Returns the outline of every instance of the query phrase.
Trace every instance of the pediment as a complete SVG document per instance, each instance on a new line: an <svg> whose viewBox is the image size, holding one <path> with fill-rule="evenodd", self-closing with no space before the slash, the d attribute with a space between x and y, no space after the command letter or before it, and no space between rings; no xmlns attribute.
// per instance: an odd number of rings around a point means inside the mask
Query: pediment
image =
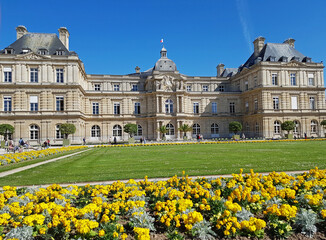
<svg viewBox="0 0 326 240"><path fill-rule="evenodd" d="M33 60L40 60L49 59L50 57L51 56L46 56L33 53L35 52L30 52L30 53L19 55L18 55L16 59L20 59Z"/></svg>

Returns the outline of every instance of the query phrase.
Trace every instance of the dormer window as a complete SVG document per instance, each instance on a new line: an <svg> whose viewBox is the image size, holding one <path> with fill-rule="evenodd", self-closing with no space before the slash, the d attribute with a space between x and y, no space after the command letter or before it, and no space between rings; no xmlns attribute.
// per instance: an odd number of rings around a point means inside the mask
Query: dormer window
<svg viewBox="0 0 326 240"><path fill-rule="evenodd" d="M30 52L30 49L28 48L23 48L22 50L22 54L26 54Z"/></svg>
<svg viewBox="0 0 326 240"><path fill-rule="evenodd" d="M38 54L43 55L47 55L48 53L47 49L39 49Z"/></svg>
<svg viewBox="0 0 326 240"><path fill-rule="evenodd" d="M288 62L288 58L284 56L283 55L280 59L281 62Z"/></svg>
<svg viewBox="0 0 326 240"><path fill-rule="evenodd" d="M5 50L5 54L13 54L14 52L15 51L11 48L6 48Z"/></svg>
<svg viewBox="0 0 326 240"><path fill-rule="evenodd" d="M273 56L270 56L269 58L270 62L275 62L276 60L277 59Z"/></svg>
<svg viewBox="0 0 326 240"><path fill-rule="evenodd" d="M311 63L312 61L313 60L309 57L305 57L303 60L303 62Z"/></svg>
<svg viewBox="0 0 326 240"><path fill-rule="evenodd" d="M299 57L294 56L291 60L298 61L299 61Z"/></svg>
<svg viewBox="0 0 326 240"><path fill-rule="evenodd" d="M62 50L57 50L56 53L56 55L65 55L65 52Z"/></svg>

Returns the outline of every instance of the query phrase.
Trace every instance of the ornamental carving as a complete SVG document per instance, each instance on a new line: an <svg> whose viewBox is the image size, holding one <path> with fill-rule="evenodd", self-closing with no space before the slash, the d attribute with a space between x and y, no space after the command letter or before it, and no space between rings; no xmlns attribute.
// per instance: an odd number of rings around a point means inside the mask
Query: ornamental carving
<svg viewBox="0 0 326 240"><path fill-rule="evenodd" d="M47 59L50 57L46 56L41 56L32 52L32 53L22 55L17 58L21 59L32 60L38 60Z"/></svg>

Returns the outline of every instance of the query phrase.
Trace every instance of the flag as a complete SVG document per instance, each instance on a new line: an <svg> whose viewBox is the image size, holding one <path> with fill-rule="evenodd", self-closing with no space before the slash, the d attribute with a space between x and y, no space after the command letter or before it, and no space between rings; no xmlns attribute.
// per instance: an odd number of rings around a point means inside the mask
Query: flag
<svg viewBox="0 0 326 240"><path fill-rule="evenodd" d="M163 43L163 39L161 39L160 42Z"/></svg>

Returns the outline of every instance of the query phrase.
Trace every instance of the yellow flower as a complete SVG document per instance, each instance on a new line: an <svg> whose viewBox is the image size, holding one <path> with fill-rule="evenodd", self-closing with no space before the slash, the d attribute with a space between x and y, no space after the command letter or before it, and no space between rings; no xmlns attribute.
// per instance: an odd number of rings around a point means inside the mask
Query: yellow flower
<svg viewBox="0 0 326 240"><path fill-rule="evenodd" d="M103 229L98 232L99 237L101 237L105 235L105 231Z"/></svg>

